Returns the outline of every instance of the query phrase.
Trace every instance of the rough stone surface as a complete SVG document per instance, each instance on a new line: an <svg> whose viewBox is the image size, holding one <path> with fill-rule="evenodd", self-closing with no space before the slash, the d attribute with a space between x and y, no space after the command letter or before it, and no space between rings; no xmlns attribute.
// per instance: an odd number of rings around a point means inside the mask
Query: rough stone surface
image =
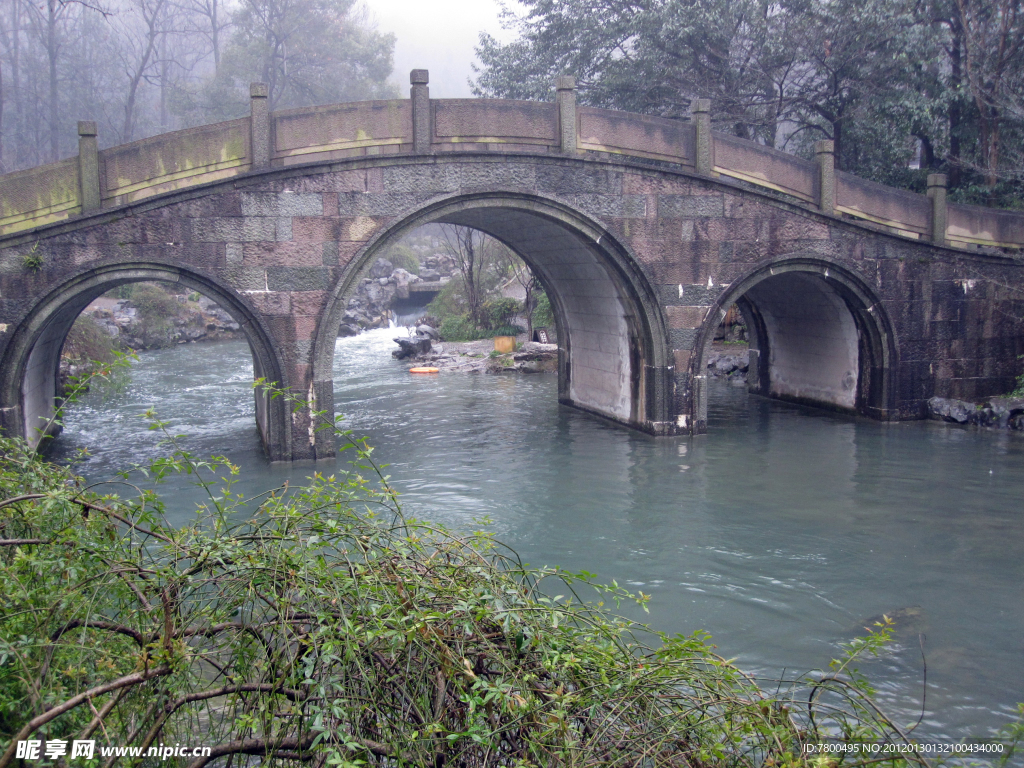
<svg viewBox="0 0 1024 768"><path fill-rule="evenodd" d="M960 400L948 398L934 397L928 400L928 409L929 417L934 419L963 424L969 423L975 415L977 409L974 404Z"/></svg>
<svg viewBox="0 0 1024 768"><path fill-rule="evenodd" d="M750 328L750 388L780 397L841 407L883 419L925 418L930 397L978 402L1013 389L1024 352L1024 262L1007 253L952 251L816 211L817 205L755 190L724 177L700 176L684 164L654 168L614 155L471 152L414 156L399 148L394 155L331 158L329 163L268 170L118 208L21 235L0 237L0 419L4 428L20 434L52 410L56 361L63 335L80 308L110 288L135 280L168 280L209 295L238 320L253 345L257 368L287 389L328 398L334 338L340 325L361 326L368 308L348 303L352 295L383 302L399 282L359 283L360 272L414 225L432 222L460 223L482 229L510 244L538 271L559 309L564 357L559 364L559 399L654 434L706 429L702 362L726 308L745 301L756 322ZM312 458L329 455L334 447L316 443L304 418L268 404L260 422L272 458ZM992 418L1010 425L1021 418L992 407ZM24 260L32 248L42 266L28 270Z"/></svg>

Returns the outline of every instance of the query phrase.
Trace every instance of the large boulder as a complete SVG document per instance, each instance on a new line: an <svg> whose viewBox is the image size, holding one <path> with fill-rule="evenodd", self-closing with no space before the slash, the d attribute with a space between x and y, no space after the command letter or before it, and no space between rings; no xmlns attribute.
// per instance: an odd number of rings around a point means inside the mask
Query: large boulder
<svg viewBox="0 0 1024 768"><path fill-rule="evenodd" d="M745 354L729 353L717 351L712 351L708 360L708 373L713 376L729 376L735 373L744 373L748 370L749 362L749 357Z"/></svg>
<svg viewBox="0 0 1024 768"><path fill-rule="evenodd" d="M933 419L962 424L977 420L975 404L964 401L950 398L933 397L928 402L928 416Z"/></svg>
<svg viewBox="0 0 1024 768"><path fill-rule="evenodd" d="M386 278L390 276L394 269L394 265L388 260L383 258L379 258L370 269L369 277L373 279Z"/></svg>
<svg viewBox="0 0 1024 768"><path fill-rule="evenodd" d="M417 335L411 338L405 338L397 337L392 340L399 345L400 349L392 352L393 357L399 360L418 357L427 354L431 351L431 341L429 337Z"/></svg>

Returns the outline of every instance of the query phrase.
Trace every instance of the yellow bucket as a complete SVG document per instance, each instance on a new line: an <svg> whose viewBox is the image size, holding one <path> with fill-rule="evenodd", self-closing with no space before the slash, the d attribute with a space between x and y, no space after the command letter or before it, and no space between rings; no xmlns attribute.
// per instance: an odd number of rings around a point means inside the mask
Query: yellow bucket
<svg viewBox="0 0 1024 768"><path fill-rule="evenodd" d="M502 354L507 354L515 352L516 336L496 336L494 339L494 350Z"/></svg>

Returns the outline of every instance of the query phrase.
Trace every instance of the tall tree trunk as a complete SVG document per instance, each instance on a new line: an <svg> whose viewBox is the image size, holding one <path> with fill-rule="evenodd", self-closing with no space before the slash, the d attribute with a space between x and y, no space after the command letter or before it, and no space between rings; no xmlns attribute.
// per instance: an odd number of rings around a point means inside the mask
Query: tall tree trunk
<svg viewBox="0 0 1024 768"><path fill-rule="evenodd" d="M955 11L950 21L951 35L950 66L950 86L954 96L950 103L949 114L949 188L958 188L962 183L962 156L961 152L962 104L959 93L963 82L962 64L963 46L963 28L958 15Z"/></svg>
<svg viewBox="0 0 1024 768"><path fill-rule="evenodd" d="M145 50L138 63L129 85L125 109L125 116L122 132L122 142L130 142L133 138L135 123L135 111L139 88L152 59L156 47L158 35L158 21L162 12L164 0L158 0L152 7L147 8L145 4L140 6L147 26Z"/></svg>
<svg viewBox="0 0 1024 768"><path fill-rule="evenodd" d="M59 49L57 40L58 0L48 0L47 7L47 22L46 49L48 61L49 142L50 146L50 161L53 162L59 159L59 145L60 127L58 113L59 100L57 68Z"/></svg>
<svg viewBox="0 0 1024 768"><path fill-rule="evenodd" d="M11 74L12 90L14 97L14 129L12 133L16 138L17 145L23 145L22 131L24 126L23 111L23 97L21 85L20 60L21 40L21 0L14 0L12 8L12 45ZM17 165L24 165L20 150L16 148L13 162Z"/></svg>
<svg viewBox="0 0 1024 768"><path fill-rule="evenodd" d="M3 72L3 62L0 58L0 173L7 173L7 168L4 159L4 103Z"/></svg>
<svg viewBox="0 0 1024 768"><path fill-rule="evenodd" d="M211 0L211 43L213 51L215 70L215 76L219 75L220 63L219 27L218 16L218 0Z"/></svg>

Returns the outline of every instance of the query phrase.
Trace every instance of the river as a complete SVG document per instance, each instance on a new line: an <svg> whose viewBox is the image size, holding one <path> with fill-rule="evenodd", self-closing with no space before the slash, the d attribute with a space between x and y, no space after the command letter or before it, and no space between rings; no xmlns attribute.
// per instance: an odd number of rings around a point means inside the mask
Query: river
<svg viewBox="0 0 1024 768"><path fill-rule="evenodd" d="M927 703L919 734L930 739L987 736L1011 720L1024 694L1024 438L927 422L884 424L751 397L744 388L713 381L707 436L653 440L558 405L553 375L467 375L411 376L389 356L395 331L380 330L337 341L335 399L347 427L369 438L399 490L406 513L467 530L482 518L529 563L587 570L653 596L647 621L670 633L707 629L721 654L766 677L822 669L865 624L885 613L898 619L897 644L882 659L859 666L873 678L886 705L905 726L921 715L923 636L927 670ZM224 453L243 468L239 488L249 496L288 480L294 485L311 472L311 466L267 466L253 422L251 358L243 341L144 352L121 393L91 396L71 409L56 452L64 461L86 446L92 453L79 470L96 481L161 451L140 415L151 404L196 454ZM184 520L198 496L185 484L168 485L172 514Z"/></svg>

